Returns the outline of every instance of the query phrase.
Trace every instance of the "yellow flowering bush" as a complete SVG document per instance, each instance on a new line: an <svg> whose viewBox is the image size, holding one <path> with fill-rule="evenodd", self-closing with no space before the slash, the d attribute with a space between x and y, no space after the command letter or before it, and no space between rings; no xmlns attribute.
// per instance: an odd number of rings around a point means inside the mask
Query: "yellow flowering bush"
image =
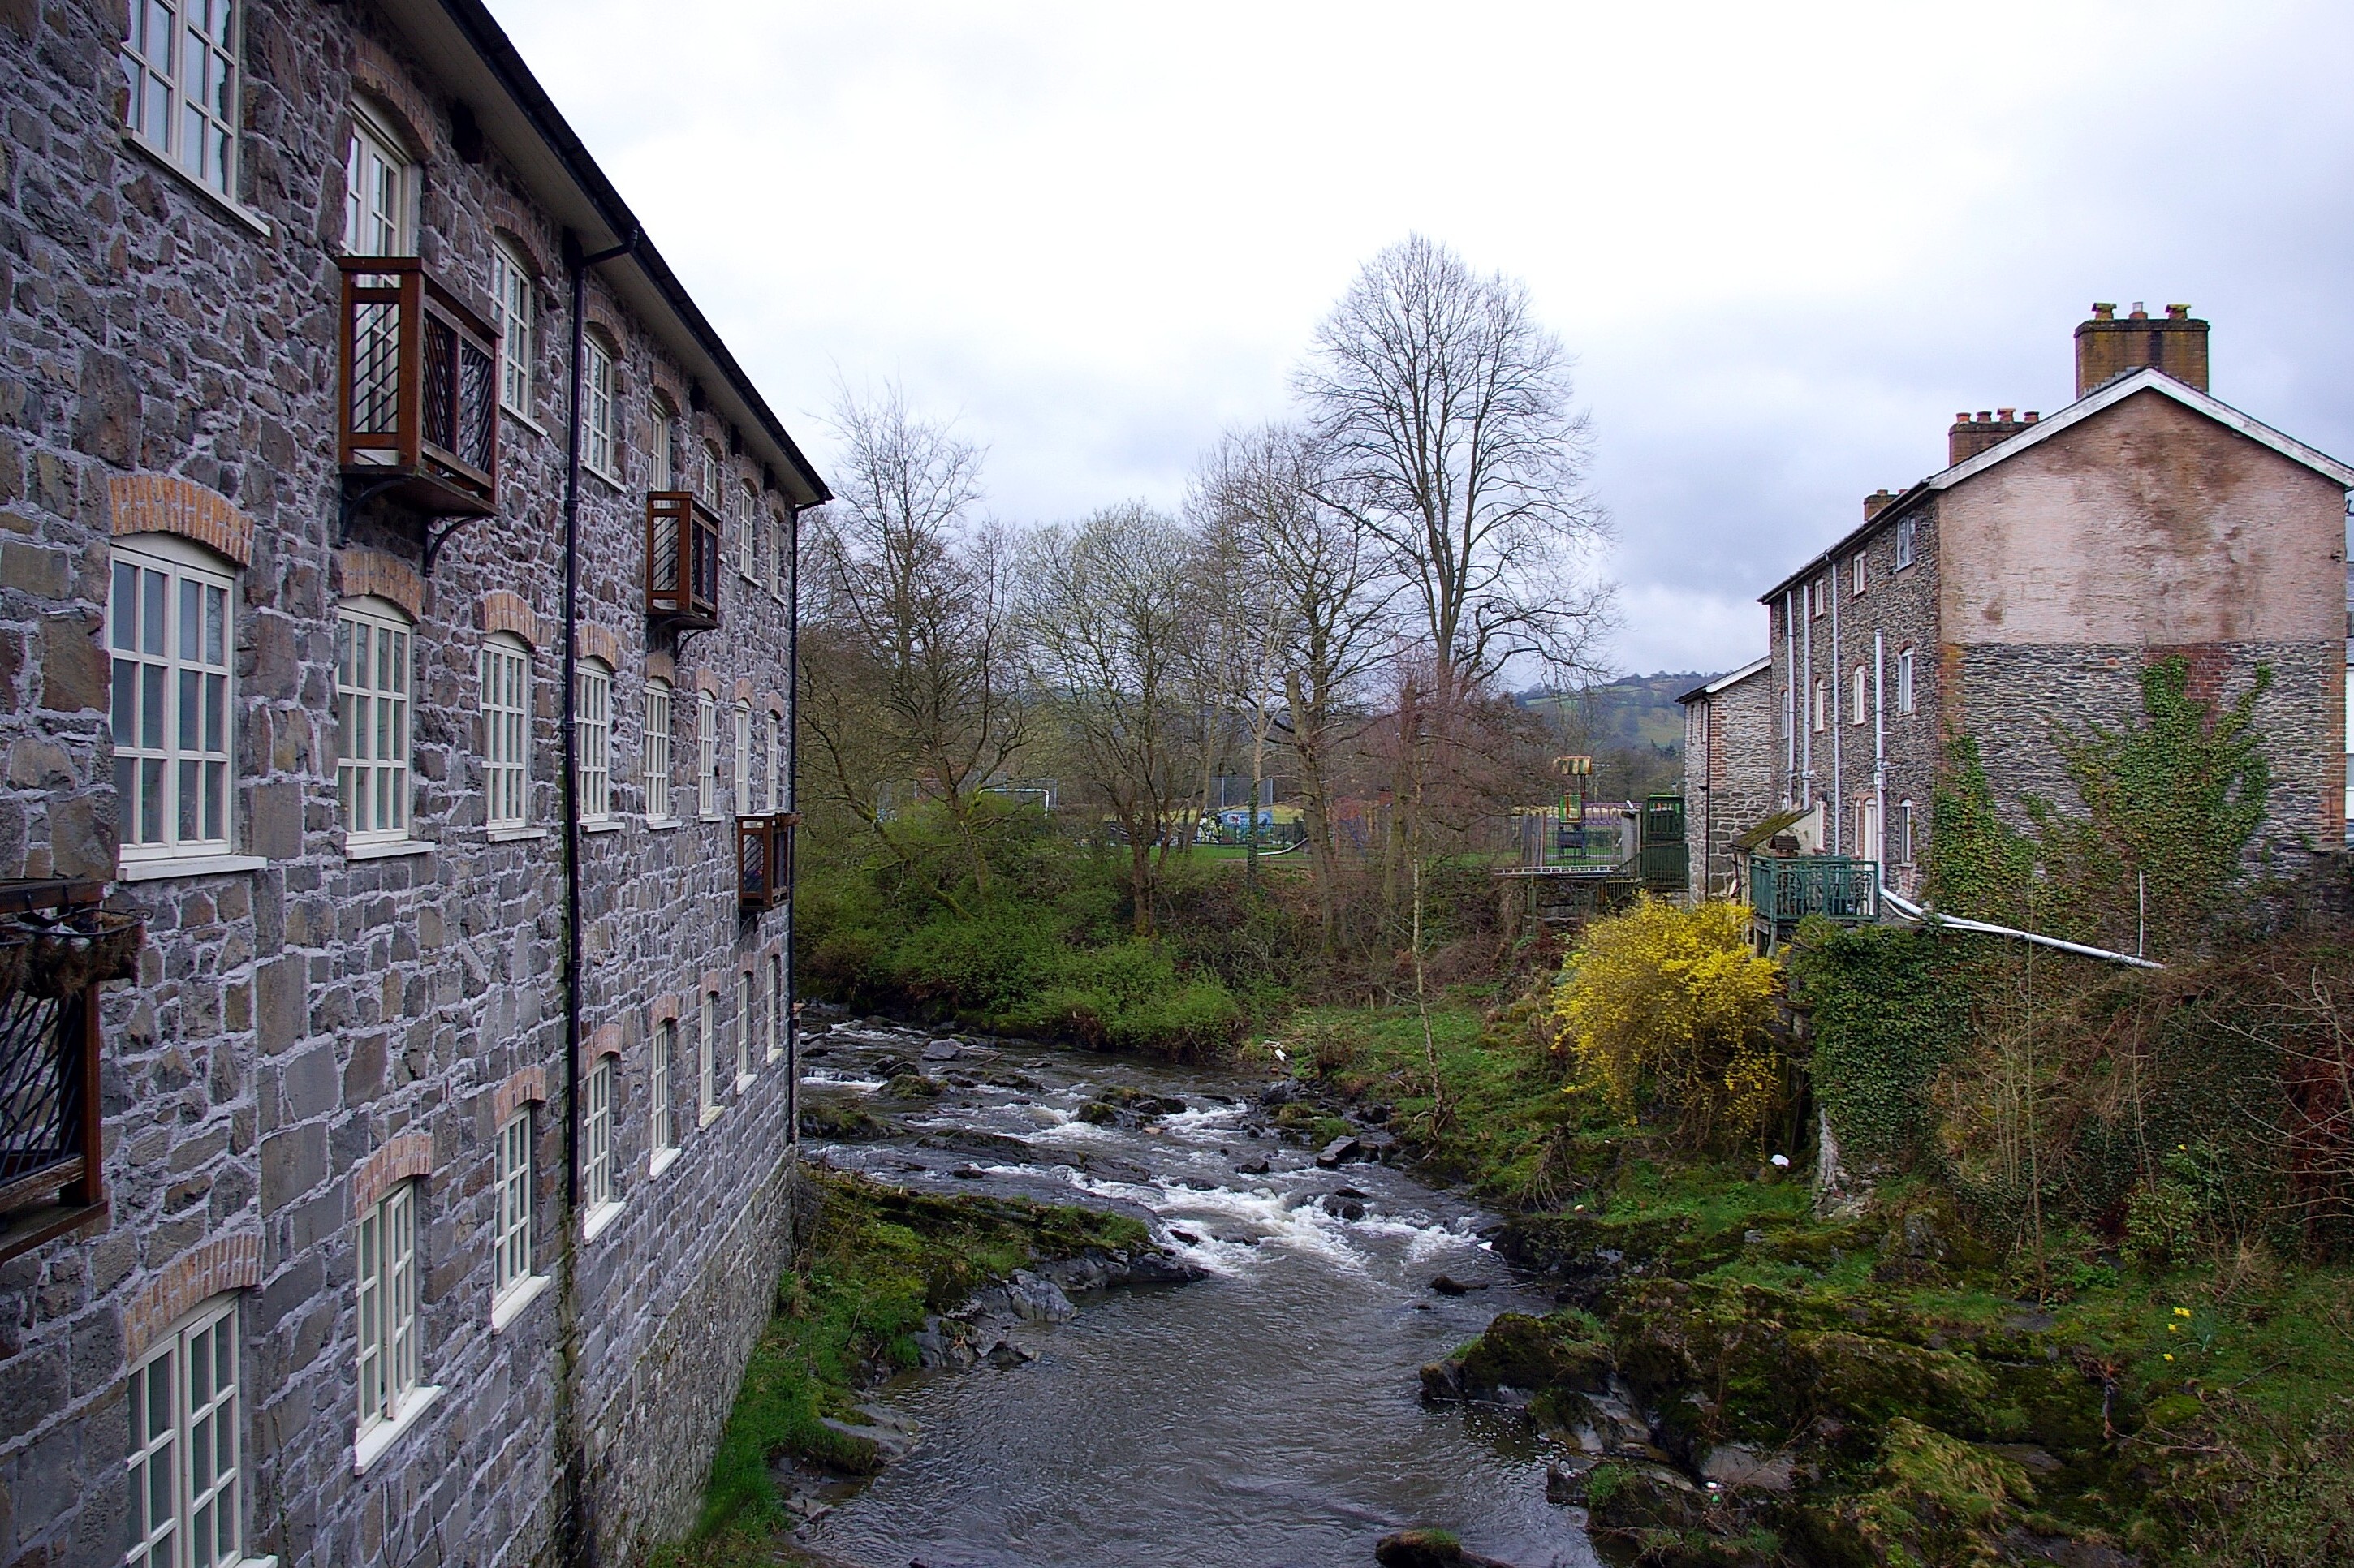
<svg viewBox="0 0 2354 1568"><path fill-rule="evenodd" d="M1712 901L1691 910L1645 895L1625 912L1591 922L1565 963L1553 999L1554 1047L1580 1080L1601 1089L1618 1114L1632 1118L1649 1112L1674 1118L1681 1136L1694 1147L1744 1142L1760 1137L1784 1105L1787 1077L1783 1055L1767 1027L1783 977L1776 962L1755 956L1747 944L1745 911L1734 905Z"/></svg>

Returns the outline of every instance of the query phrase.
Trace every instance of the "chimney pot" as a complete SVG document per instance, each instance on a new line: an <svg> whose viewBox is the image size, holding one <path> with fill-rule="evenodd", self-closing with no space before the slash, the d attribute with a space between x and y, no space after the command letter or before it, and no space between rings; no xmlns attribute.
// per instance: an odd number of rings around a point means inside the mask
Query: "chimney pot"
<svg viewBox="0 0 2354 1568"><path fill-rule="evenodd" d="M2008 424L2011 421L2015 412L2015 408L1999 408L1996 411L1998 419Z"/></svg>
<svg viewBox="0 0 2354 1568"><path fill-rule="evenodd" d="M2023 415L2022 422L2028 424L2033 424L2039 421L2040 416L2039 411L2030 410Z"/></svg>
<svg viewBox="0 0 2354 1568"><path fill-rule="evenodd" d="M1991 421L1992 414L1988 411L1979 411L1977 416L1978 421Z"/></svg>
<svg viewBox="0 0 2354 1568"><path fill-rule="evenodd" d="M2142 302L2134 302L2129 318L2135 320L2146 320L2148 316Z"/></svg>
<svg viewBox="0 0 2354 1568"><path fill-rule="evenodd" d="M2167 317L2171 320L2183 320L2188 318L2190 307L2188 303L2170 303L2166 306Z"/></svg>
<svg viewBox="0 0 2354 1568"><path fill-rule="evenodd" d="M2094 319L2104 321L2113 320L2116 307L2114 302L2095 302L2091 307Z"/></svg>

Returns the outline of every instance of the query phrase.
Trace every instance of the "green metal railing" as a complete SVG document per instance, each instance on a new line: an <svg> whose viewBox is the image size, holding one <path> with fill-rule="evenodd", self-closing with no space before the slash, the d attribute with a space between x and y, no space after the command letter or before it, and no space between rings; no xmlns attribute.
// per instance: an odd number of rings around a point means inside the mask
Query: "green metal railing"
<svg viewBox="0 0 2354 1568"><path fill-rule="evenodd" d="M1838 856L1803 856L1795 858L1756 858L1750 863L1749 901L1755 918L1779 928L1792 927L1807 916L1819 914L1840 924L1865 924L1878 919L1879 863L1875 862Z"/></svg>

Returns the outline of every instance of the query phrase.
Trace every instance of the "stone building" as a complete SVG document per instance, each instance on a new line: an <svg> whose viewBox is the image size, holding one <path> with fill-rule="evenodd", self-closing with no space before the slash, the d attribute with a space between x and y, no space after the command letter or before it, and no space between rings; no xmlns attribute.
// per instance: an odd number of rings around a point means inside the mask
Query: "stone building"
<svg viewBox="0 0 2354 1568"><path fill-rule="evenodd" d="M1960 737L1975 745L1996 798L2009 810L2025 794L2074 801L2053 732L2137 720L2140 671L2159 658L2182 657L2197 693L2237 701L2267 668L2271 684L2255 706L2274 782L2257 852L2285 865L2346 841L2346 505L2354 471L2214 398L2208 391L2208 323L2172 305L2162 319L2103 304L2076 331L2076 401L2049 418L2009 408L1957 416L1948 433L1948 466L1901 493L1868 497L1861 523L1767 590L1769 726L1730 768L1750 796L1810 814L1793 835L1825 853L1880 862L1889 887L1914 895L1928 850L1931 795Z"/></svg>
<svg viewBox="0 0 2354 1568"><path fill-rule="evenodd" d="M1775 731L1770 660L1763 658L1693 688L1676 698L1685 710L1685 763L1686 832L1694 851L1689 860L1691 896L1695 900L1737 896L1733 838L1763 820L1776 805L1772 779L1751 766L1754 758L1769 751Z"/></svg>
<svg viewBox="0 0 2354 1568"><path fill-rule="evenodd" d="M0 1564L366 1564L615 1562L691 1522L707 1460L769 1307L791 1213L794 1053L788 947L794 537L824 485L478 0L134 0L130 8L29 0L0 8L8 136L0 153L0 877L72 881L145 922L135 978L100 991L93 1158L70 1181L16 1174L18 1103L0 1095ZM57 890L0 884L0 908Z"/></svg>

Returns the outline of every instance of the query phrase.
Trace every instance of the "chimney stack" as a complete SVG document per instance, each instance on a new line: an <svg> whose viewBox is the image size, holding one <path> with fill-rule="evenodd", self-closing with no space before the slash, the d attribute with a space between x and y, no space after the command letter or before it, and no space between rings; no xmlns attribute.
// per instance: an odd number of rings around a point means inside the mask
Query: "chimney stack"
<svg viewBox="0 0 2354 1568"><path fill-rule="evenodd" d="M1864 515L1867 523L1873 519L1897 498L1896 493L1884 488L1870 493L1864 500Z"/></svg>
<svg viewBox="0 0 2354 1568"><path fill-rule="evenodd" d="M2000 408L1991 412L1981 411L1974 417L1967 411L1957 413L1949 432L1949 466L1959 464L2036 423L2040 416L2033 410L2018 418L2014 408Z"/></svg>
<svg viewBox="0 0 2354 1568"><path fill-rule="evenodd" d="M2076 327L2076 394L2080 397L2125 375L2147 367L2155 368L2202 392L2209 390L2209 323L2190 317L2188 304L2168 304L2163 319L2151 318L2137 301L2127 317L2119 319L2115 303L2096 302L2092 306L2092 318Z"/></svg>

